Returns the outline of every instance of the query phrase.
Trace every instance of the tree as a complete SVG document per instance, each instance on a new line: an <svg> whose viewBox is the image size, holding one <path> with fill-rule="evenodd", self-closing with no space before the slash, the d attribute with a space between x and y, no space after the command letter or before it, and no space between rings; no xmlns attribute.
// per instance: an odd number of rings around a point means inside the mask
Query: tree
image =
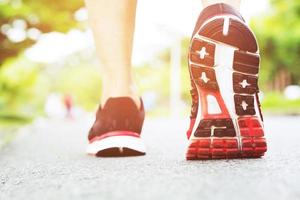
<svg viewBox="0 0 300 200"><path fill-rule="evenodd" d="M263 81L269 82L273 83L271 88L281 90L288 84L299 84L300 76L300 5L300 1L296 0L271 0L271 9L262 16L255 19L252 24L257 34L261 50L262 60Z"/></svg>
<svg viewBox="0 0 300 200"><path fill-rule="evenodd" d="M62 0L58 1L48 0L2 0L0 3L0 24L1 28L0 37L0 66L6 59L15 57L26 48L35 43L35 38L30 36L28 33L45 33L55 31L66 32L72 27L79 26L79 25L74 18L74 12L84 5L82 0Z"/></svg>

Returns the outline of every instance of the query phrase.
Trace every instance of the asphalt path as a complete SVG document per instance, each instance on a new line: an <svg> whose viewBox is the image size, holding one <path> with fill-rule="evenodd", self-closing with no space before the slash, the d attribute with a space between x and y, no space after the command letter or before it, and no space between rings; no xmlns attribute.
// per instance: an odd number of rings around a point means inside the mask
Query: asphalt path
<svg viewBox="0 0 300 200"><path fill-rule="evenodd" d="M147 119L143 131L143 137L147 146L147 155L139 157L115 158L95 158L84 153L87 142L86 134L92 121L91 115L71 121L52 119L39 119L31 125L21 129L16 138L0 152L0 200L21 199L103 199L107 200L114 199L169 199L173 200L180 199L235 199L239 200L256 199L300 199L300 117L294 116L266 117L265 123L268 146L268 152L264 158L258 159L217 160L209 161L186 161L184 157L186 145L185 131L188 124L187 119Z"/></svg>

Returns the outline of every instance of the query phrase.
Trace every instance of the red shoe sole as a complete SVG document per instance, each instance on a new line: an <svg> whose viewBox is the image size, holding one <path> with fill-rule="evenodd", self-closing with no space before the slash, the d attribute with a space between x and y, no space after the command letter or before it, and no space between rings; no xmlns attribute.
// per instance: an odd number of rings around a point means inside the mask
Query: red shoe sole
<svg viewBox="0 0 300 200"><path fill-rule="evenodd" d="M208 159L254 158L262 157L267 149L262 122L262 118L257 97L258 87L257 83L259 67L259 55L256 53L257 49L257 44L254 35L244 23L234 18L229 18L228 31L226 35L223 34L225 23L225 18L218 18L202 26L192 39L189 52L189 67L192 79L197 88L201 112L198 112L194 130L191 135L189 144L185 158L189 160ZM214 98L220 109L220 113L209 113L209 107L208 96ZM220 63L220 48L224 48L233 57L229 62L225 55L225 63ZM223 84L219 84L220 78L223 74L217 74L217 70L223 70L225 76L229 76L231 81L227 86ZM231 64L228 68L228 63ZM229 92L231 96L228 97ZM225 98L222 94L227 96Z"/></svg>

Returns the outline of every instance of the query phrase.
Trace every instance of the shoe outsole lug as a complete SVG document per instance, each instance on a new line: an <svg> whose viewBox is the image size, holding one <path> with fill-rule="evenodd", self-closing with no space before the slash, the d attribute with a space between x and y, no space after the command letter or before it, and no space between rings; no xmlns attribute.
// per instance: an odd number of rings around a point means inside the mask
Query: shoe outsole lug
<svg viewBox="0 0 300 200"><path fill-rule="evenodd" d="M215 45L211 43L205 42L207 41L199 40L195 39L190 49L190 57L191 61L200 65L202 65L212 67L214 66L214 61ZM202 52L204 57L204 58L199 56L199 52Z"/></svg>
<svg viewBox="0 0 300 200"><path fill-rule="evenodd" d="M202 119L199 124L198 127L195 132L194 136L197 137L213 137L211 136L220 137L232 137L236 136L236 135L232 120L229 117L228 119L224 118L225 119Z"/></svg>
<svg viewBox="0 0 300 200"><path fill-rule="evenodd" d="M190 144L186 155L186 159L189 160L202 160L211 159L238 158L240 153L239 149L238 148L238 143L237 138L233 139L216 139L212 138L214 139L198 139L192 140ZM207 144L203 148L203 143Z"/></svg>
<svg viewBox="0 0 300 200"><path fill-rule="evenodd" d="M248 75L240 73L234 72L233 75L233 89L235 93L248 94L255 94L257 91L258 93L258 80L257 76Z"/></svg>
<svg viewBox="0 0 300 200"><path fill-rule="evenodd" d="M251 74L258 74L259 70L259 66L260 58L258 54L256 54L245 52L238 50L237 49L234 53L233 69L239 72Z"/></svg>
<svg viewBox="0 0 300 200"><path fill-rule="evenodd" d="M229 23L228 32L225 36L223 33L223 27L225 18L217 18L206 24L201 28L201 32L200 34L205 37L210 38L213 40L227 44L236 47L242 51L246 51L254 53L256 53L258 49L258 46L256 42L254 43L249 43L249 41L256 41L256 39L254 35L244 23L242 23L238 20L231 18L229 19Z"/></svg>
<svg viewBox="0 0 300 200"><path fill-rule="evenodd" d="M236 94L234 95L235 107L236 113L238 116L251 115L255 115L256 113L254 105L254 96L246 95L242 95ZM246 106L243 106L244 105Z"/></svg>
<svg viewBox="0 0 300 200"><path fill-rule="evenodd" d="M214 69L210 69L210 68L193 65L192 64L191 69L193 76L193 81L200 87L205 87L207 91L208 90L213 91L218 91L219 89L216 79L216 75L215 74ZM207 79L206 81L202 79L201 78L204 73Z"/></svg>

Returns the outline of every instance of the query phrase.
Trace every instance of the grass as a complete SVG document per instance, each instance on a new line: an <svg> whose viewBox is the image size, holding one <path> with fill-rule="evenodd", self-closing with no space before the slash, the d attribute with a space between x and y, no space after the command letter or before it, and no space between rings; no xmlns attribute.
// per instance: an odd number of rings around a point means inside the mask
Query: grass
<svg viewBox="0 0 300 200"><path fill-rule="evenodd" d="M31 122L32 120L32 118L28 118L23 116L12 115L0 114L0 128L7 127L11 127L20 126Z"/></svg>
<svg viewBox="0 0 300 200"><path fill-rule="evenodd" d="M273 92L271 93L266 93L262 101L262 108L264 112L272 114L284 114L299 115L300 113L300 99L296 99L292 100L286 98L280 93Z"/></svg>

